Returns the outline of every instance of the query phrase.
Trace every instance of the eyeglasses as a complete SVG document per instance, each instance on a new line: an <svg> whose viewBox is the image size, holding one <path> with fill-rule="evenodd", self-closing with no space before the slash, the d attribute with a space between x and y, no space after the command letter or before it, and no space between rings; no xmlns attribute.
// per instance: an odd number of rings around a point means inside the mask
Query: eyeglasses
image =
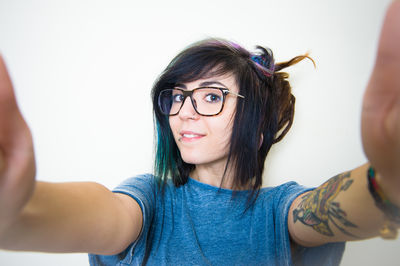
<svg viewBox="0 0 400 266"><path fill-rule="evenodd" d="M193 106L196 112L201 115L206 116L211 116L218 115L222 110L225 102L225 98L229 93L237 97L244 98L244 96L234 93L225 88L213 87L200 87L194 89L190 91L177 88L169 89L165 89L160 92L158 99L158 104L161 112L166 115L171 116L177 115L181 109L187 97L190 97Z"/></svg>

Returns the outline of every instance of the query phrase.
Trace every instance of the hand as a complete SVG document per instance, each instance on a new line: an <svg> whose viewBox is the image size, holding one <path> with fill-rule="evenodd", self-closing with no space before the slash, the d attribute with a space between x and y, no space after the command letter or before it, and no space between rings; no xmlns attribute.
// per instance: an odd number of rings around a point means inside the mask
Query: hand
<svg viewBox="0 0 400 266"><path fill-rule="evenodd" d="M29 199L33 191L35 182L35 165L32 139L30 131L21 114L17 105L12 85L3 60L0 55L0 234L16 218L21 210Z"/></svg>
<svg viewBox="0 0 400 266"><path fill-rule="evenodd" d="M376 169L380 176L379 180L382 187L385 192L394 203L400 205L400 47L400 1L393 1L388 9L382 30L375 65L366 91L364 97L362 115L362 139L365 152L370 162Z"/></svg>

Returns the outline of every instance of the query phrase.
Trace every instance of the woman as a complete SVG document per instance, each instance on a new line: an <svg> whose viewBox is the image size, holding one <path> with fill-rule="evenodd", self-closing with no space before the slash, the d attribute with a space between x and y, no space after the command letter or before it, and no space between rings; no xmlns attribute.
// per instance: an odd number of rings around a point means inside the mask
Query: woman
<svg viewBox="0 0 400 266"><path fill-rule="evenodd" d="M289 265L293 263L337 265L343 248L343 241L361 239L379 235L389 237L397 231L400 201L399 194L399 123L398 114L399 82L393 73L400 73L399 32L400 3L396 2L390 7L382 34L376 67L365 95L362 123L364 148L370 163L332 178L315 190L307 190L292 182L275 188L260 189L264 160L272 144L280 140L290 127L293 117L294 100L282 69L304 58L300 57L285 63L275 64L271 52L260 47L260 54L251 54L239 46L221 41L207 41L190 47L175 58L154 86L153 95L158 144L156 152L156 178L146 175L127 180L112 192L97 183L74 183L54 184L35 181L34 157L30 133L18 110L4 64L0 64L0 174L0 246L7 249L64 252L82 251L106 256L90 255L92 264L230 264L270 264Z"/></svg>

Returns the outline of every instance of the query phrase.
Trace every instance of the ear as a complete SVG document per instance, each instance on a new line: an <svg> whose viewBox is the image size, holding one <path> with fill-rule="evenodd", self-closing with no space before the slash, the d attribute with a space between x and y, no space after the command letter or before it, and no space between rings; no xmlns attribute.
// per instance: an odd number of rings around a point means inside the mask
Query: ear
<svg viewBox="0 0 400 266"><path fill-rule="evenodd" d="M259 149L260 149L263 142L263 133L262 133L260 138Z"/></svg>

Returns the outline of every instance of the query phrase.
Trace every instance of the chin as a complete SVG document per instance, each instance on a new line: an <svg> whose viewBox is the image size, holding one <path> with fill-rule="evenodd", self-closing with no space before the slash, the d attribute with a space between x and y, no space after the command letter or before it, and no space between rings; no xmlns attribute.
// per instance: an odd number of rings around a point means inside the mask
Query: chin
<svg viewBox="0 0 400 266"><path fill-rule="evenodd" d="M182 159L185 163L197 165L202 164L208 163L214 159L212 158L211 158L209 153L200 151L198 150L189 150L191 151L186 150L185 151L181 151L181 157Z"/></svg>
<svg viewBox="0 0 400 266"><path fill-rule="evenodd" d="M184 162L188 164L199 165L204 165L219 164L227 159L227 156L213 156L206 152L196 152L192 153L181 153L181 157Z"/></svg>
<svg viewBox="0 0 400 266"><path fill-rule="evenodd" d="M200 156L195 156L191 155L191 156L181 154L182 159L185 163L189 164L193 164L195 165L199 164L204 163Z"/></svg>

